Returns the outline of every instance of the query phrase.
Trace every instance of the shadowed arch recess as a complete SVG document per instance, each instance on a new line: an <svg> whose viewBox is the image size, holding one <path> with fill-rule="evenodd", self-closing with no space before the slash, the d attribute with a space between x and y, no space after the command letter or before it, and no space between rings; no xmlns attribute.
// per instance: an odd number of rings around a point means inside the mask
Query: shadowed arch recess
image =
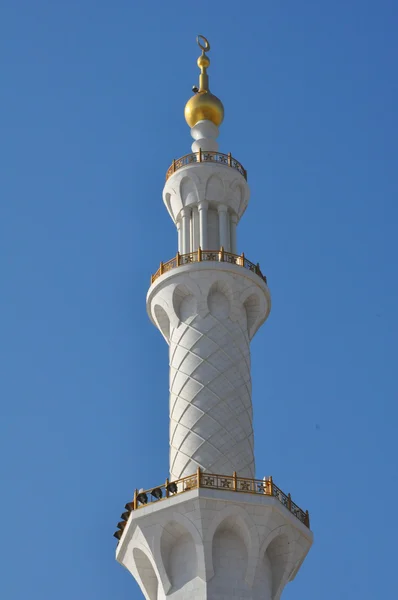
<svg viewBox="0 0 398 600"><path fill-rule="evenodd" d="M152 564L144 552L136 546L133 550L134 563L141 581L141 587L143 592L149 600L157 600L158 592L158 580Z"/></svg>
<svg viewBox="0 0 398 600"><path fill-rule="evenodd" d="M171 521L164 527L160 542L160 549L162 560L164 567L173 589L176 590L181 588L197 576L198 566L198 562L195 543L191 532L182 524L175 521Z"/></svg>

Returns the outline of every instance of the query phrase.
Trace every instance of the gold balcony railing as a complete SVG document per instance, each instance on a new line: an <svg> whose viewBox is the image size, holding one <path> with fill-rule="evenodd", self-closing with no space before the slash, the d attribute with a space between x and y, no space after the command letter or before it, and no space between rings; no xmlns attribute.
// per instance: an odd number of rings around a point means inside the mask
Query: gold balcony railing
<svg viewBox="0 0 398 600"><path fill-rule="evenodd" d="M164 483L156 487L145 490L135 490L133 499L125 505L126 512L122 514L122 521L118 523L118 529L114 535L119 541L132 511L141 509L149 504L162 501L172 496L178 495L199 488L205 488L274 497L290 512L307 527L310 528L309 512L302 509L292 501L290 494L285 494L273 481L272 477L261 479L252 479L239 477L235 472L230 476L204 473L198 468L195 474L171 482L167 479Z"/></svg>
<svg viewBox="0 0 398 600"><path fill-rule="evenodd" d="M172 164L167 171L166 176L166 181L174 173L182 167L195 163L208 162L221 164L236 169L247 181L247 172L241 164L236 159L232 157L231 153L227 154L211 151L204 151L200 150L198 151L184 156L178 159L173 160Z"/></svg>
<svg viewBox="0 0 398 600"><path fill-rule="evenodd" d="M245 258L244 253L237 255L227 252L226 253L222 247L220 250L202 250L199 248L198 250L190 253L184 254L177 253L177 255L165 263L161 262L158 270L151 277L151 284L160 276L174 268L192 263L208 261L223 262L240 266L245 268L255 273L267 284L267 279L265 275L262 274L259 263L255 264Z"/></svg>

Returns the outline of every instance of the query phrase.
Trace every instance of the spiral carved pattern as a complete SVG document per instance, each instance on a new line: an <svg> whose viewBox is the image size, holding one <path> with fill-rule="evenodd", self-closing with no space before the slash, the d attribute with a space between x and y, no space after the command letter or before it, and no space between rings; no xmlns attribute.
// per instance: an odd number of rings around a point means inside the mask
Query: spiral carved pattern
<svg viewBox="0 0 398 600"><path fill-rule="evenodd" d="M195 303L186 301L185 313L179 325L170 331L170 464L171 478L176 479L193 473L199 465L204 471L216 473L231 473L236 470L241 477L254 477L254 463L249 340L245 318L232 321L226 313L222 294L216 294L213 300L212 310L203 318L192 309Z"/></svg>

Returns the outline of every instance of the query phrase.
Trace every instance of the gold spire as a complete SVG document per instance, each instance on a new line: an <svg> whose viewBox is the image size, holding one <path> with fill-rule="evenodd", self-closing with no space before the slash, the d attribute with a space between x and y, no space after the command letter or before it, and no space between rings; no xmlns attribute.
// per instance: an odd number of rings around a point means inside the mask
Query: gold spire
<svg viewBox="0 0 398 600"><path fill-rule="evenodd" d="M207 73L207 69L211 63L206 53L210 50L210 45L207 39L203 35L198 35L196 40L202 52L197 61L198 67L200 68L199 83L199 87L194 96L189 99L185 107L185 118L188 124L192 129L200 120L208 120L214 123L217 127L222 123L224 115L224 110L222 102L209 91L209 79Z"/></svg>

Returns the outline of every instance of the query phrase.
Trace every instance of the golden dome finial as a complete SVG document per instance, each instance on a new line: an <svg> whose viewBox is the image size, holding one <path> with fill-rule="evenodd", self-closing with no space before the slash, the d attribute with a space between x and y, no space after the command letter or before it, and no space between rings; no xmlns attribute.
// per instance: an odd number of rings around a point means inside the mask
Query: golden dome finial
<svg viewBox="0 0 398 600"><path fill-rule="evenodd" d="M209 81L207 73L207 69L211 63L206 53L210 50L210 44L206 38L202 35L198 35L196 39L198 45L201 49L202 53L197 60L197 64L201 71L199 78L199 88L194 88L195 94L187 103L185 107L185 118L188 124L192 128L197 123L202 120L208 120L214 123L217 127L222 123L224 115L224 109L222 103L217 97L210 93L209 86Z"/></svg>

